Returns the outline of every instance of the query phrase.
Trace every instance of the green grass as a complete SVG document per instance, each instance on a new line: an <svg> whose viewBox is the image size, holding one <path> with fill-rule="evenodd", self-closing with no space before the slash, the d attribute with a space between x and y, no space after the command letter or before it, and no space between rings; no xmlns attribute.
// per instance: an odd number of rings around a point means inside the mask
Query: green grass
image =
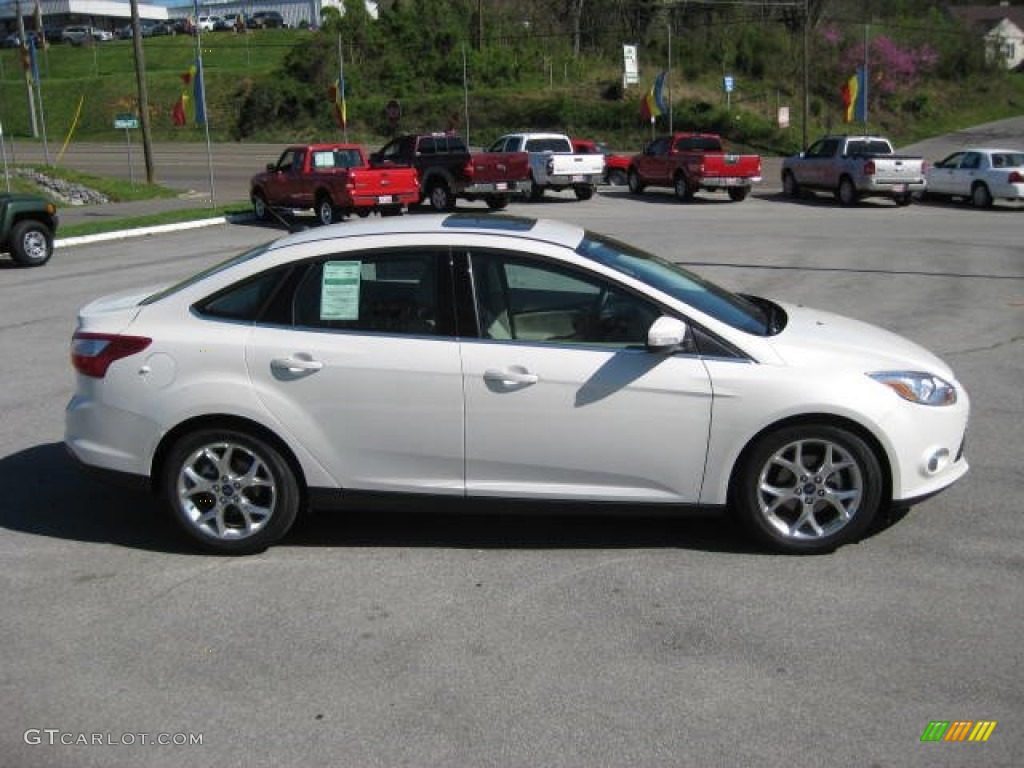
<svg viewBox="0 0 1024 768"><path fill-rule="evenodd" d="M177 210L143 216L114 220L92 221L60 227L57 235L58 239L90 235L184 222L195 221L220 217L246 217L251 215L251 208L239 204L233 204L224 206Z"/></svg>

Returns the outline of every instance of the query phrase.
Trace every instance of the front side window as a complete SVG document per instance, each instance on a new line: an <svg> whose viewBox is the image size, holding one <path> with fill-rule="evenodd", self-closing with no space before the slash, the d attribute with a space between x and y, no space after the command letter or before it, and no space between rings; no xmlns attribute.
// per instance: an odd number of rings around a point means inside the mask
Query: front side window
<svg viewBox="0 0 1024 768"><path fill-rule="evenodd" d="M471 254L472 271L481 335L489 339L546 343L604 345L622 347L646 344L648 329L661 313L657 306L603 279L568 268L509 254L480 252Z"/></svg>
<svg viewBox="0 0 1024 768"><path fill-rule="evenodd" d="M330 257L312 264L296 288L293 303L293 323L299 327L410 335L439 335L449 332L450 323L440 308L437 253L427 251L387 251L383 252L366 252Z"/></svg>

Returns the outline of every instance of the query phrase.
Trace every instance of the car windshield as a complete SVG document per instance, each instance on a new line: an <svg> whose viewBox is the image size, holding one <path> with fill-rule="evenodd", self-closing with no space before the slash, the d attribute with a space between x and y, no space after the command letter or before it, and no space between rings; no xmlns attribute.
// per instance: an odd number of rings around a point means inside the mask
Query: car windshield
<svg viewBox="0 0 1024 768"><path fill-rule="evenodd" d="M152 304L178 292L215 274L257 257L267 250L271 243L265 243L250 250L237 255L204 270L141 300L140 305L147 305Z"/></svg>
<svg viewBox="0 0 1024 768"><path fill-rule="evenodd" d="M588 232L576 248L576 252L605 266L643 282L732 327L745 332L762 336L770 334L772 326L764 310L746 298L732 293L694 274L674 263L598 234Z"/></svg>

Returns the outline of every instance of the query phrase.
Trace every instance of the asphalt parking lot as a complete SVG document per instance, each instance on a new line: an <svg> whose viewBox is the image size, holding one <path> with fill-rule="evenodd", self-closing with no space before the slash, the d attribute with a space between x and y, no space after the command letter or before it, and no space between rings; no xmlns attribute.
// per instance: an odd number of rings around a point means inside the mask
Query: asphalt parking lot
<svg viewBox="0 0 1024 768"><path fill-rule="evenodd" d="M61 447L64 406L73 388L67 348L77 308L93 297L123 288L172 281L281 232L257 225L231 225L61 249L42 270L16 270L0 262L0 338L6 362L0 375L0 575L1 764L13 766L756 766L1017 766L1024 763L1022 520L1020 506L1024 354L1024 250L1020 210L870 202L854 209L762 193L736 205L711 196L684 206L665 193L632 198L622 190L607 190L586 204L563 194L510 212L562 218L663 253L732 288L833 310L887 327L930 347L952 365L972 396L968 478L862 541L821 558L763 555L720 520L478 517L373 513L311 516L266 554L234 560L194 554L147 497L100 485L74 468ZM986 743L921 743L931 721L996 721Z"/></svg>

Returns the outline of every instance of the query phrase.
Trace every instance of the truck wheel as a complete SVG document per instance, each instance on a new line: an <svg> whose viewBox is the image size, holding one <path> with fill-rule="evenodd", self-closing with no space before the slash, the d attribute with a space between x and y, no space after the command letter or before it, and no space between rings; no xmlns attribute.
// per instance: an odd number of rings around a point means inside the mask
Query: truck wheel
<svg viewBox="0 0 1024 768"><path fill-rule="evenodd" d="M677 197L684 202L689 202L693 200L695 191L689 183L684 175L680 174L674 179L674 190Z"/></svg>
<svg viewBox="0 0 1024 768"><path fill-rule="evenodd" d="M538 202L543 198L545 190L543 186L537 184L531 175L530 179L527 183L527 196L530 202Z"/></svg>
<svg viewBox="0 0 1024 768"><path fill-rule="evenodd" d="M251 198L254 214L259 221L269 221L271 218L270 208L264 195L262 192L254 192Z"/></svg>
<svg viewBox="0 0 1024 768"><path fill-rule="evenodd" d="M455 208L455 197L444 182L436 182L429 188L428 197L431 208L438 213L450 211Z"/></svg>
<svg viewBox="0 0 1024 768"><path fill-rule="evenodd" d="M337 222L339 218L332 201L330 197L323 195L317 199L315 211L317 219L320 224L325 226Z"/></svg>
<svg viewBox="0 0 1024 768"><path fill-rule="evenodd" d="M594 187L587 185L574 186L574 192L577 200L584 201L591 199L594 193Z"/></svg>
<svg viewBox="0 0 1024 768"><path fill-rule="evenodd" d="M790 171L786 171L782 176L783 191L786 197L793 198L799 197L801 192L800 188L795 179L794 175Z"/></svg>
<svg viewBox="0 0 1024 768"><path fill-rule="evenodd" d="M30 267L45 265L52 255L53 249L53 236L49 229L39 221L31 220L24 220L16 223L12 228L10 238L10 245L12 258L19 266Z"/></svg>
<svg viewBox="0 0 1024 768"><path fill-rule="evenodd" d="M638 172L634 168L630 168L627 175L627 184L631 193L638 195L643 194L644 186L640 179Z"/></svg>
<svg viewBox="0 0 1024 768"><path fill-rule="evenodd" d="M746 199L749 194L750 189L747 187L730 187L728 190L728 194L731 200L735 202L740 202Z"/></svg>
<svg viewBox="0 0 1024 768"><path fill-rule="evenodd" d="M615 168L608 171L606 175L606 184L613 186L625 186L627 183L627 177L624 171L619 168Z"/></svg>
<svg viewBox="0 0 1024 768"><path fill-rule="evenodd" d="M857 192L850 178L845 176L841 179L837 193L837 198L841 205L846 206L854 206L858 201L858 197Z"/></svg>
<svg viewBox="0 0 1024 768"><path fill-rule="evenodd" d="M912 192L909 191L895 195L894 199L897 205L901 207L909 206L913 201L914 197Z"/></svg>
<svg viewBox="0 0 1024 768"><path fill-rule="evenodd" d="M485 198L486 204L490 210L503 210L509 205L509 197L506 195L490 195Z"/></svg>
<svg viewBox="0 0 1024 768"><path fill-rule="evenodd" d="M986 184L980 181L972 188L971 197L972 204L976 207L981 208L987 208L992 206L993 202L992 196Z"/></svg>
<svg viewBox="0 0 1024 768"><path fill-rule="evenodd" d="M380 215L383 217L389 217L398 216L402 215L402 208L399 204L399 206L385 206L380 209Z"/></svg>

